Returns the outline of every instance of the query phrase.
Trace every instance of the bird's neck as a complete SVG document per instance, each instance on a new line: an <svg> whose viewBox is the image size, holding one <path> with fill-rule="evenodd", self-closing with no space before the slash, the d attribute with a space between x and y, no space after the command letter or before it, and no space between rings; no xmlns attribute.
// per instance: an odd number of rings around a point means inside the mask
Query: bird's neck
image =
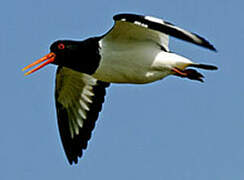
<svg viewBox="0 0 244 180"><path fill-rule="evenodd" d="M90 74L90 75L94 73L98 67L100 62L100 58L101 58L99 50L100 49L99 44L100 37L96 37L94 38L90 38L83 41L78 42L79 44L76 49L72 52L70 53L69 58L65 63L64 66L69 68L83 73Z"/></svg>

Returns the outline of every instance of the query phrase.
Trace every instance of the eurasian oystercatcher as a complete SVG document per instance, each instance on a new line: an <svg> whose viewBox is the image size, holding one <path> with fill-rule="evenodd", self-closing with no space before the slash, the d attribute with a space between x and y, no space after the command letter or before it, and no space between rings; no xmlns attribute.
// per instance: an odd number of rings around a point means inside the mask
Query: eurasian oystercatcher
<svg viewBox="0 0 244 180"><path fill-rule="evenodd" d="M37 70L50 63L58 65L56 76L56 84L55 95L58 123L61 138L66 155L70 164L78 162L78 157L82 157L82 150L87 149L87 143L90 138L103 103L106 89L110 83L126 83L141 84L153 82L164 78L169 75L173 75L203 82L203 75L193 69L187 67L199 68L209 70L216 70L217 66L196 63L182 56L176 54L170 51L168 46L169 42L169 35L215 51L217 50L208 41L196 34L189 32L161 19L149 16L145 16L132 14L118 14L113 17L115 24L104 36L94 37L82 41L64 40L59 40L53 43L50 48L50 53L33 63L23 69L23 71L42 62L44 63L24 74L27 75Z"/></svg>

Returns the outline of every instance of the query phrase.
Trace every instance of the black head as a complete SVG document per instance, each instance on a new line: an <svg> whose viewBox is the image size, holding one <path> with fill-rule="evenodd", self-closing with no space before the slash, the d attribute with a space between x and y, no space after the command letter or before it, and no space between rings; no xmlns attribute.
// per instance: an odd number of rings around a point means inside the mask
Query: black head
<svg viewBox="0 0 244 180"><path fill-rule="evenodd" d="M83 53L79 51L79 47L81 46L81 42L68 40L58 40L51 44L50 48L50 52L54 53L56 55L55 60L51 63L58 65L63 65L67 64L68 59L72 59L77 57L79 53Z"/></svg>
<svg viewBox="0 0 244 180"><path fill-rule="evenodd" d="M33 63L23 69L24 70L25 70L42 62L44 62L44 63L30 71L24 74L26 75L30 74L35 71L41 68L50 63L70 68L77 71L85 73L90 74L94 73L99 64L100 57L99 50L98 39L96 38L91 38L84 41L61 40L56 41L50 45L50 53Z"/></svg>

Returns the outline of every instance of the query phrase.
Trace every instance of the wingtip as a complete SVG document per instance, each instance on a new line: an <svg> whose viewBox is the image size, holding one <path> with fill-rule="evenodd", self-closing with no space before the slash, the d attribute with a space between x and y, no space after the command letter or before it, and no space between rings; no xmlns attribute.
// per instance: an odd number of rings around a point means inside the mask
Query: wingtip
<svg viewBox="0 0 244 180"><path fill-rule="evenodd" d="M218 52L216 48L211 44L210 45L209 49L217 53Z"/></svg>
<svg viewBox="0 0 244 180"><path fill-rule="evenodd" d="M68 161L69 165L72 165L70 166L75 165L78 163L78 158L73 158L75 159L68 158Z"/></svg>
<svg viewBox="0 0 244 180"><path fill-rule="evenodd" d="M204 83L204 81L201 77L201 79L198 79L196 80L202 83Z"/></svg>
<svg viewBox="0 0 244 180"><path fill-rule="evenodd" d="M213 45L208 41L207 40L202 38L203 42L202 46L206 48L215 52L217 52L217 49L213 46L215 45ZM199 44L200 46L202 45L200 44ZM199 35L198 37L200 37Z"/></svg>

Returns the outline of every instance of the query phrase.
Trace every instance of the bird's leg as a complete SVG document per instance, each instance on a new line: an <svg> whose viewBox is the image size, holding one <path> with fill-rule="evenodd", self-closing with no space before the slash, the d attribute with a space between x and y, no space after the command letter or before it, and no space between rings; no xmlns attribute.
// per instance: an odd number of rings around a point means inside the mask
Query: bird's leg
<svg viewBox="0 0 244 180"><path fill-rule="evenodd" d="M181 70L177 68L173 68L172 71L174 75L182 77L187 77L187 74L183 71L185 70Z"/></svg>
<svg viewBox="0 0 244 180"><path fill-rule="evenodd" d="M193 80L197 80L201 82L204 82L202 78L204 78L204 76L195 70L193 69L188 69L182 70L178 68L172 68L172 71L174 75L179 76L183 78L187 78Z"/></svg>

